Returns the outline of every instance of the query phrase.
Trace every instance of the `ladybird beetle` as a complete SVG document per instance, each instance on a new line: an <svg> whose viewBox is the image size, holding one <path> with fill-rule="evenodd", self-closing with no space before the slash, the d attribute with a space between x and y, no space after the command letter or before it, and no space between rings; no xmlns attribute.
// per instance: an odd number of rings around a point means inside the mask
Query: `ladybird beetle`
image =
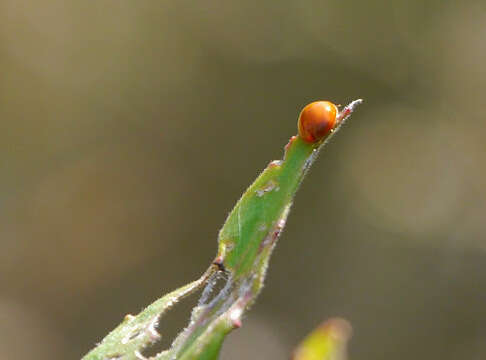
<svg viewBox="0 0 486 360"><path fill-rule="evenodd" d="M309 104L304 107L299 116L298 127L299 136L305 141L309 143L313 143L317 142L326 136L336 124L336 118L338 113L338 109L336 105L328 101L317 101Z"/></svg>

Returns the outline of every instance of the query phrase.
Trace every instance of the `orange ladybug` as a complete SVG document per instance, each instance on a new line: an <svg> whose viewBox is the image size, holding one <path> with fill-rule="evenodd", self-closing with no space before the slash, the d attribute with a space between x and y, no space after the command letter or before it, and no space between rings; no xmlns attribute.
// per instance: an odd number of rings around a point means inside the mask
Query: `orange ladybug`
<svg viewBox="0 0 486 360"><path fill-rule="evenodd" d="M298 132L300 137L305 141L311 143L317 142L326 136L334 127L336 123L336 118L338 114L338 109L336 105L328 101L317 101L311 103L304 107L299 116L298 125Z"/></svg>

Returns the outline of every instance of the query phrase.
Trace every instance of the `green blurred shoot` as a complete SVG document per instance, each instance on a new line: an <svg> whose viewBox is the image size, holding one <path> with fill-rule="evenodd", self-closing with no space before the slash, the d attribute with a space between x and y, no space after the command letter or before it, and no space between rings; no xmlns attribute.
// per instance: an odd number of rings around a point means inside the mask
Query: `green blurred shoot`
<svg viewBox="0 0 486 360"><path fill-rule="evenodd" d="M182 298L204 286L204 290L198 305L193 309L189 325L176 338L169 349L155 355L150 359L204 359L208 360L217 359L224 338L232 329L240 327L242 315L253 303L262 288L269 259L278 238L284 227L297 189L325 143L332 137L361 101L357 99L344 108L337 116L335 124L329 133L320 141L313 143L306 142L298 136L292 137L286 146L283 159L270 162L268 166L243 195L229 215L218 236L219 244L217 256L203 276L199 279L159 299L136 316L130 315L95 348L84 357L85 360L103 359L110 360L146 359L143 353L146 348L160 338L157 329L160 318L170 307ZM210 299L215 282L225 280L223 288Z"/></svg>
<svg viewBox="0 0 486 360"><path fill-rule="evenodd" d="M345 320L337 318L326 321L309 334L298 346L294 352L292 360L347 360L347 343L351 335L351 325Z"/></svg>

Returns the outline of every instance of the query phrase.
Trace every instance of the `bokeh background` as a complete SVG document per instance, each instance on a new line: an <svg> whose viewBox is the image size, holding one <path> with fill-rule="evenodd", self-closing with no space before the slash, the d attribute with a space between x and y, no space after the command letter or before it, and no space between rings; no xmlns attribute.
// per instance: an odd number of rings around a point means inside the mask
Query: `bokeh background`
<svg viewBox="0 0 486 360"><path fill-rule="evenodd" d="M295 133L299 109L312 100L327 99L343 104L360 97L366 102L323 152L298 194L286 229L273 256L264 291L240 328L224 345L222 359L286 359L297 342L321 321L337 315L349 320L354 330L349 352L350 359L486 359L486 129L484 100L486 92L486 4L483 0L257 1L132 1L128 0L72 1L1 0L0 9L0 359L78 359L129 313L135 313L163 294L200 276L215 255L217 232L238 197L270 160L281 158L286 141ZM186 323L196 296L180 304L162 322L163 348Z"/></svg>

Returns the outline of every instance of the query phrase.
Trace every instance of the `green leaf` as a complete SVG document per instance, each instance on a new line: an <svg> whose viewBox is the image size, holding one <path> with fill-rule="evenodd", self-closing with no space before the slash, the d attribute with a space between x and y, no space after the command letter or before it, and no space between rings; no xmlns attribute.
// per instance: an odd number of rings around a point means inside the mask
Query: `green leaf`
<svg viewBox="0 0 486 360"><path fill-rule="evenodd" d="M351 335L351 325L345 320L337 318L326 321L309 334L298 346L294 352L292 360L347 360L347 343Z"/></svg>
<svg viewBox="0 0 486 360"><path fill-rule="evenodd" d="M83 358L85 360L95 360L140 359L142 350L150 344L158 340L160 336L156 329L160 316L168 310L181 299L195 290L205 283L207 278L210 274L206 273L203 277L172 292L164 296L150 305L136 316L130 315L126 315L122 323L104 338L100 344Z"/></svg>
<svg viewBox="0 0 486 360"><path fill-rule="evenodd" d="M241 316L252 305L262 288L270 256L278 238L284 227L296 192L304 177L324 145L340 127L344 121L362 100L356 100L339 112L334 128L320 142L309 143L296 136L292 137L286 146L283 159L270 162L268 166L243 195L229 215L218 236L219 244L217 257L202 278L165 296L150 306L136 317L126 320L103 340L101 344L86 356L84 360L99 359L143 359L141 351L158 337L155 327L160 316L178 299L200 288L203 284L207 284L198 306L193 309L189 325L175 339L170 349L157 354L152 358L161 360L184 359L217 359L224 337L233 329L241 326ZM225 282L221 291L209 300L209 295L215 282L222 277Z"/></svg>

